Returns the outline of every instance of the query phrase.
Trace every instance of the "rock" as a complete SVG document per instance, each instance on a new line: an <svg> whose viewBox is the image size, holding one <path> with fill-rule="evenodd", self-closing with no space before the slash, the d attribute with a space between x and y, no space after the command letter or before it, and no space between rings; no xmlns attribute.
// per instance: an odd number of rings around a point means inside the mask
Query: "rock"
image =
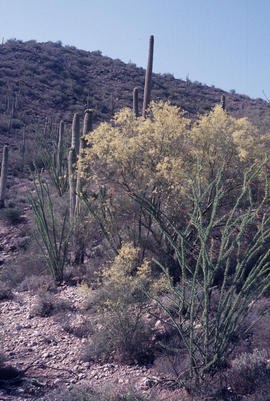
<svg viewBox="0 0 270 401"><path fill-rule="evenodd" d="M89 367L90 369L90 362L87 362L83 364L84 367L88 369Z"/></svg>
<svg viewBox="0 0 270 401"><path fill-rule="evenodd" d="M18 325L16 327L17 332L18 331L20 331L23 327L24 326Z"/></svg>

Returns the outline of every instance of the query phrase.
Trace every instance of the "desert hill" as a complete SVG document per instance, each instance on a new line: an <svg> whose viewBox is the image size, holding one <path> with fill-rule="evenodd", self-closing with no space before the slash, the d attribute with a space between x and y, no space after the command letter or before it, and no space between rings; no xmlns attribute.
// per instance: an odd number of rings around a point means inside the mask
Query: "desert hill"
<svg viewBox="0 0 270 401"><path fill-rule="evenodd" d="M136 85L139 89L139 96L140 108L142 103L145 70L132 63L126 64L118 59L114 60L102 55L101 51L88 52L71 46L62 46L61 42L54 42L39 43L33 40L25 42L19 40L11 39L0 45L0 133L1 143L8 143L25 129L28 133L44 130L44 125L51 126L57 125L61 119L70 124L74 112L82 113L86 107L94 108L96 114L95 122L103 121L110 118L114 112L125 106L132 106L132 90ZM210 87L195 81L175 79L172 74L153 74L153 82L152 99L168 100L184 109L190 117L209 111L212 106L220 101L221 95L226 94L226 107L229 112L238 116L247 116L260 127L269 127L269 104L261 99L251 99L244 95L235 94L233 90L228 93L214 87Z"/></svg>

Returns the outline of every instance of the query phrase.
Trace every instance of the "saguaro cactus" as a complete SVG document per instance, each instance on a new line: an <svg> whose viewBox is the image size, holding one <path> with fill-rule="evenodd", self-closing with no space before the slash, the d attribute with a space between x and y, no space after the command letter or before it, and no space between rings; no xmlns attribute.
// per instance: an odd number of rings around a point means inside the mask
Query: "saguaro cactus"
<svg viewBox="0 0 270 401"><path fill-rule="evenodd" d="M85 112L84 117L83 132L83 136L85 136L88 132L92 131L92 126L93 114L93 110L91 109L86 109Z"/></svg>
<svg viewBox="0 0 270 401"><path fill-rule="evenodd" d="M74 147L71 147L69 151L68 164L69 184L69 188L70 208L69 207L70 214L70 222L72 223L74 219L75 214L76 196L76 187L75 170L76 156L76 152Z"/></svg>
<svg viewBox="0 0 270 401"><path fill-rule="evenodd" d="M80 124L79 117L78 113L75 113L73 118L72 127L72 135L71 148L72 146L75 150L76 154L77 157L79 155L80 141Z"/></svg>
<svg viewBox="0 0 270 401"><path fill-rule="evenodd" d="M138 89L136 86L133 90L133 112L136 117L138 117L139 113L138 108Z"/></svg>
<svg viewBox="0 0 270 401"><path fill-rule="evenodd" d="M222 95L221 98L221 102L220 103L223 110L226 111L226 100L225 95Z"/></svg>
<svg viewBox="0 0 270 401"><path fill-rule="evenodd" d="M63 146L64 128L64 122L65 121L61 120L59 125L58 138L57 154L56 163L57 171L60 176L62 174L63 158Z"/></svg>
<svg viewBox="0 0 270 401"><path fill-rule="evenodd" d="M5 201L5 195L7 178L8 164L8 147L6 144L3 149L2 158L1 170L0 185L0 208L4 208L5 206L4 199Z"/></svg>
<svg viewBox="0 0 270 401"><path fill-rule="evenodd" d="M83 131L83 135L80 139L80 156L82 155L83 149L84 149L86 145L85 140L85 135L93 129L92 125L93 111L92 109L86 109L85 111L84 118ZM75 210L76 214L78 212L79 214L79 194L81 191L81 164L80 159L79 157L78 164L77 174L76 187L76 195Z"/></svg>
<svg viewBox="0 0 270 401"><path fill-rule="evenodd" d="M23 134L22 143L20 149L22 160L22 172L24 172L25 166L25 152L26 148L25 146L26 138L25 129L23 130Z"/></svg>
<svg viewBox="0 0 270 401"><path fill-rule="evenodd" d="M153 61L154 40L154 36L152 34L150 37L149 44L148 63L146 71L145 80L144 93L144 97L142 115L144 118L146 115L146 110L150 102L151 98L152 77Z"/></svg>

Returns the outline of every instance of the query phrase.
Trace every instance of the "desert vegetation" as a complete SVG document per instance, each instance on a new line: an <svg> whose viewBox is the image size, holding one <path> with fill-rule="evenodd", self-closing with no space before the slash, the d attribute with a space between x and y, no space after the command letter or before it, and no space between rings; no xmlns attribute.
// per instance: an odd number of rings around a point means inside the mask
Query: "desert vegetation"
<svg viewBox="0 0 270 401"><path fill-rule="evenodd" d="M93 388L91 381L80 387L53 388L46 392L39 380L35 384L41 393L34 392L36 399L51 400L198 400L265 400L270 391L269 337L270 237L269 198L269 132L246 117L230 114L224 97L195 117L171 101L155 99L155 75L152 84L153 40L151 36L143 109L139 112L137 83L133 82L133 104L111 113L111 118L93 126L93 117L97 112L91 99L74 111L70 135L62 116L57 128L31 138L33 158L26 163L26 144L24 135L21 149L7 157L7 145L2 150L0 225L24 231L23 240L13 244L14 257L3 261L0 274L0 299L6 309L11 302L20 304L20 293L31 297L29 319L51 319L59 330L82 344L77 362L91 368L97 365L138 366L149 371L146 387L137 388L116 386L101 391ZM6 362L2 356L0 370L0 384L7 392L24 379L24 371L13 371L12 384L4 375ZM81 323L76 325L77 304L62 298L63 287L79 294ZM19 199L17 182L26 179L23 197ZM18 177L12 173L12 159L21 166ZM1 51L8 52L10 46L23 47L16 41L9 41ZM82 52L81 64L85 65L92 58ZM41 53L42 45L28 43L29 47ZM74 50L63 48L63 55ZM46 44L51 50L58 46ZM35 383L28 378L27 385ZM93 57L103 57L95 53Z"/></svg>

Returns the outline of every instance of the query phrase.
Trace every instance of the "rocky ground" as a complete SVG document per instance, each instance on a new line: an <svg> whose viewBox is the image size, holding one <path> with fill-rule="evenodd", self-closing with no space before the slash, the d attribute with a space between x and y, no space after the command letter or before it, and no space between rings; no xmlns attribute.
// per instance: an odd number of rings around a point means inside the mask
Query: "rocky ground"
<svg viewBox="0 0 270 401"><path fill-rule="evenodd" d="M99 365L93 363L80 361L80 356L83 346L89 339L77 337L66 332L57 320L57 316L46 317L32 316L31 312L36 296L27 291L23 293L15 293L14 299L1 302L1 339L3 350L8 360L8 364L22 371L26 370L21 382L0 390L0 399L22 401L28 399L35 400L56 387L65 388L70 388L75 385L87 385L99 389L111 385L122 385L141 391L147 391L162 382L162 378L158 378L151 370L144 367L119 365L114 363ZM72 314L74 319L73 324L79 326L84 318L82 309L83 298L79 293L79 288L64 286L57 291L59 298L66 300L72 305L72 310L68 314L69 318Z"/></svg>
<svg viewBox="0 0 270 401"><path fill-rule="evenodd" d="M99 364L91 362L82 362L81 357L82 350L87 343L91 341L91 335L74 336L74 331L84 325L87 319L85 314L84 303L85 296L79 286L64 285L48 293L62 304L61 308L50 316L37 316L33 311L37 303L38 296L36 291L22 291L12 290L12 298L0 301L0 329L1 347L6 359L4 366L9 366L17 370L8 372L10 376L3 380L0 377L0 400L41 400L55 389L70 389L74 386L87 386L99 390L112 387L122 389L137 391L148 394L155 392L161 398L165 388L164 397L167 401L170 382L164 378L157 376L156 372L150 367L112 363ZM1 251L0 268L5 270L14 263L25 247L29 238L29 233L25 228L26 221L13 226L0 223L0 247ZM65 330L65 321L69 321L74 330ZM27 206L24 212L25 220L30 211ZM176 396L179 392L171 391ZM53 400L53 396L47 399Z"/></svg>

